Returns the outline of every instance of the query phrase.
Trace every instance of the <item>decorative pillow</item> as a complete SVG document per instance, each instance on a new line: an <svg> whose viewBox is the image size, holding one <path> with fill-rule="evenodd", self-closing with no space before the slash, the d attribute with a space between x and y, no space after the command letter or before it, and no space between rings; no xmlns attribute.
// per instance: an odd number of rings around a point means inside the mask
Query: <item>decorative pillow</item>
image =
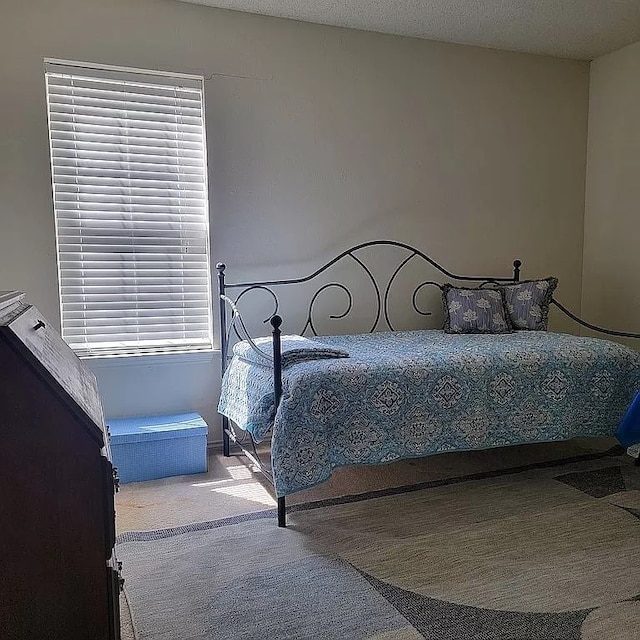
<svg viewBox="0 0 640 640"><path fill-rule="evenodd" d="M498 287L504 291L506 307L513 328L519 330L547 330L549 308L554 291L558 283L558 278L550 277L545 279L524 281L512 284L502 284Z"/></svg>
<svg viewBox="0 0 640 640"><path fill-rule="evenodd" d="M512 328L505 306L504 291L497 289L458 288L445 283L442 288L445 311L445 322L444 329L446 333L512 333Z"/></svg>

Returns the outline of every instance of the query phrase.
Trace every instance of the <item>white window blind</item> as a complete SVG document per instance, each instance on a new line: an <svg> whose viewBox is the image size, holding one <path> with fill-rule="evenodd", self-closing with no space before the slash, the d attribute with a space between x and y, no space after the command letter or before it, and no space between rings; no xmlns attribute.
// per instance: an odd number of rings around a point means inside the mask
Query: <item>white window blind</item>
<svg viewBox="0 0 640 640"><path fill-rule="evenodd" d="M212 349L207 182L202 80L121 71L70 67L47 62L46 77L63 337L79 355L124 355Z"/></svg>

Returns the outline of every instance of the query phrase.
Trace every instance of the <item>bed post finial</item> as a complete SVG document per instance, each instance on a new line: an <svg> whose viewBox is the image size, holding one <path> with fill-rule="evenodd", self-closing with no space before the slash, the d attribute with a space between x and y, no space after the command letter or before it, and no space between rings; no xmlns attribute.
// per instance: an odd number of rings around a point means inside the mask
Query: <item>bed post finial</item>
<svg viewBox="0 0 640 640"><path fill-rule="evenodd" d="M521 260L517 259L513 262L514 271L513 269L513 280L517 282L519 281L520 277L520 268L522 264Z"/></svg>

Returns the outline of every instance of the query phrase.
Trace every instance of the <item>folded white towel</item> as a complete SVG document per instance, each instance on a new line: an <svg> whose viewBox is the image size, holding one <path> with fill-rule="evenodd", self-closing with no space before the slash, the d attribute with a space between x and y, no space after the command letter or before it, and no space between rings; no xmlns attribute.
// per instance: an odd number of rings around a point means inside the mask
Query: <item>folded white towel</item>
<svg viewBox="0 0 640 640"><path fill-rule="evenodd" d="M316 359L339 358L349 357L349 352L329 347L321 342L298 335L282 335L281 339L282 369L297 363ZM255 347L247 341L238 342L233 347L233 355L250 362L257 364L270 366L273 360L272 343L271 337L253 339Z"/></svg>

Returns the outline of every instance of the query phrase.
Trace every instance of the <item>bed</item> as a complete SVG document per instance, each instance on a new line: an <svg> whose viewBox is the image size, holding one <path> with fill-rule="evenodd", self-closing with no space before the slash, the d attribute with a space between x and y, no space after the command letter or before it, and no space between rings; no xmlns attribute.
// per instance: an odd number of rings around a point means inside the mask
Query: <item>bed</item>
<svg viewBox="0 0 640 640"><path fill-rule="evenodd" d="M309 275L296 279L227 283L224 264L218 264L223 379L219 410L223 417L223 447L226 456L235 444L272 480L278 500L278 525L286 525L286 496L325 481L339 466L380 464L406 458L543 441L567 440L579 436L612 436L640 386L640 353L610 340L537 330L491 333L448 333L441 329L396 330L392 312L393 288L412 261L444 276L448 282L465 283L486 305L496 289L520 284L521 261L515 261L510 277L456 276L417 249L404 243L380 240L351 247ZM319 280L343 261L353 263L362 274L373 301L373 319L362 334L318 336L318 299L332 292L341 295L346 308L326 314L333 320L346 318L355 308L353 292L344 282ZM320 285L311 292L299 335L282 336L279 308L282 288L320 281ZM273 336L254 340L239 307L242 301L256 292L268 296L273 307L269 315ZM433 313L422 308L420 295L428 289L436 291L435 303L454 286L434 280L418 280L401 297L411 299L410 309L420 321ZM382 285L367 263L373 249L396 249L397 258ZM578 325L606 334L634 339L640 335L602 328L585 322L550 296L547 300ZM271 463L260 460L255 444L271 437ZM358 286L361 295L367 287Z"/></svg>

